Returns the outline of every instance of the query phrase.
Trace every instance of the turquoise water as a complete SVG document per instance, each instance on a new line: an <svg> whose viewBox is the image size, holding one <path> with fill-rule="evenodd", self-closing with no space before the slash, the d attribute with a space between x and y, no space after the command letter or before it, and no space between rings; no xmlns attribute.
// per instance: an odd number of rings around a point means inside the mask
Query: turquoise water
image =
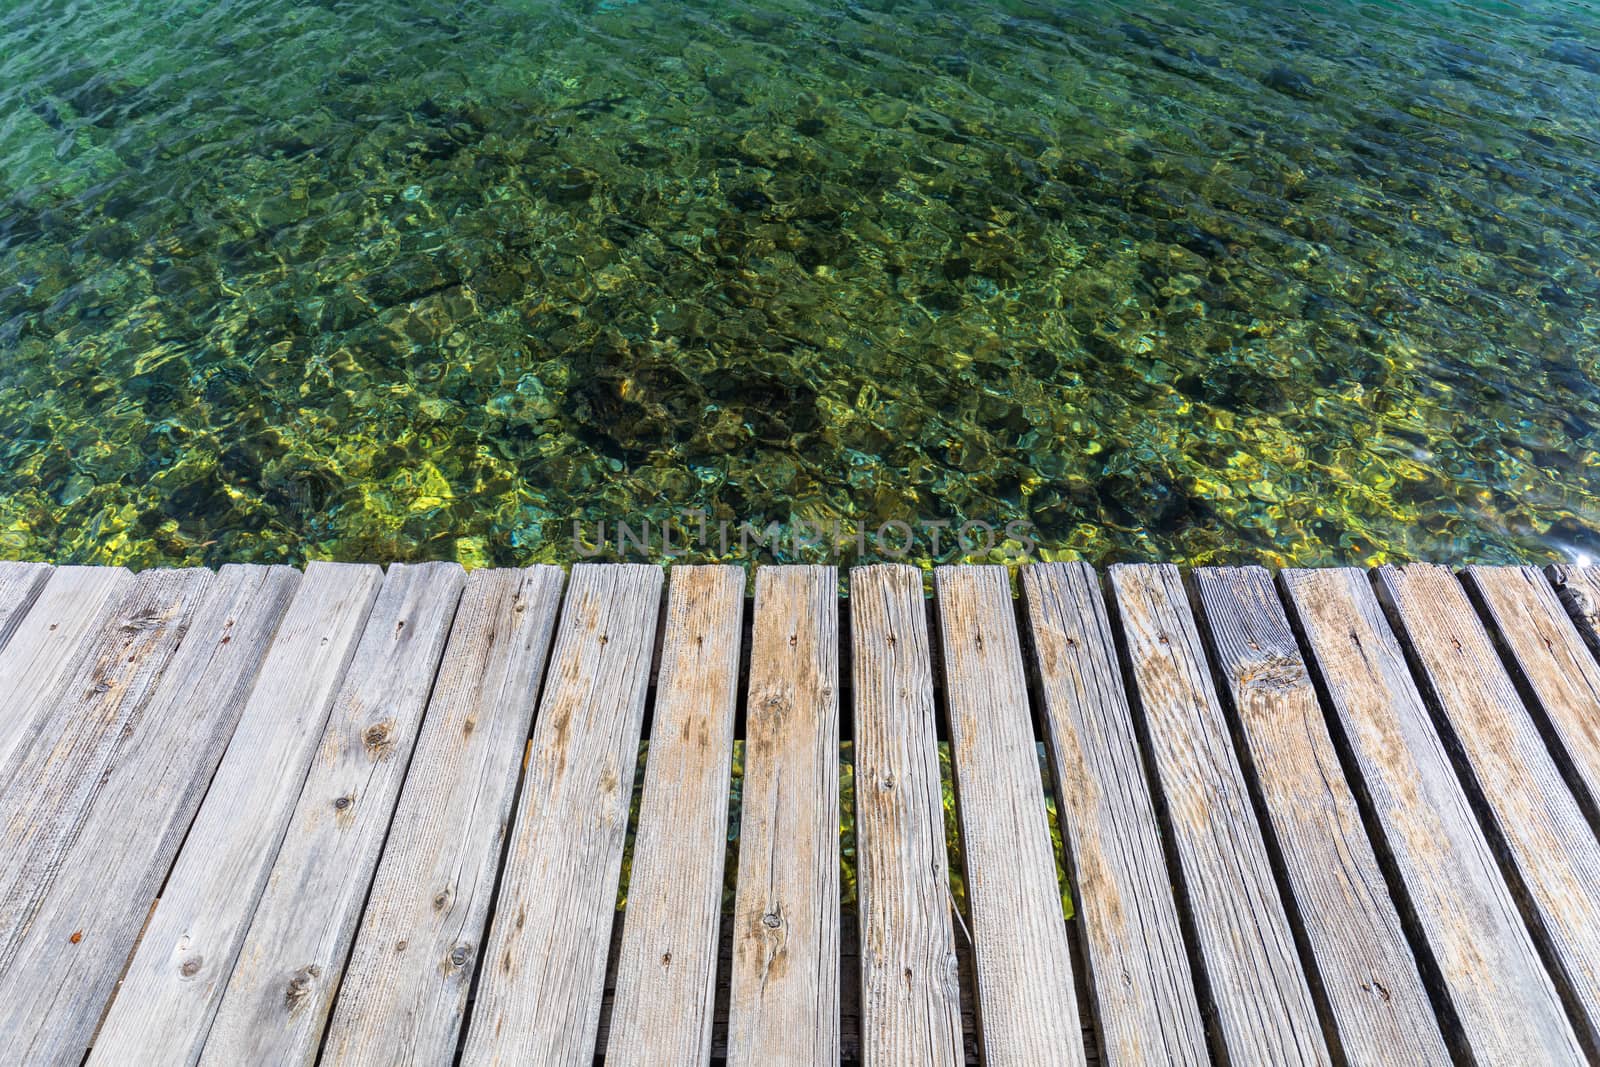
<svg viewBox="0 0 1600 1067"><path fill-rule="evenodd" d="M123 3L0 3L0 556L146 564L323 558L456 558L472 564L574 559L572 521L655 520L699 507L716 523L1025 521L1033 556L1312 564L1421 557L1490 560L1600 555L1596 363L1600 350L1600 11L1582 4L961 3ZM941 559L991 555L944 542Z"/></svg>

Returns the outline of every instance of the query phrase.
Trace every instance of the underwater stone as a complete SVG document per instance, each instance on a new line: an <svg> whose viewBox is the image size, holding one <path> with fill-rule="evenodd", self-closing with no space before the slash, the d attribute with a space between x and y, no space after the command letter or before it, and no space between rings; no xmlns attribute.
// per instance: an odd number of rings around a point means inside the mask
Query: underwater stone
<svg viewBox="0 0 1600 1067"><path fill-rule="evenodd" d="M546 196L555 203L572 204L588 200L593 194L601 175L585 168L569 166L556 174L543 186Z"/></svg>
<svg viewBox="0 0 1600 1067"><path fill-rule="evenodd" d="M1314 82L1307 76L1284 66L1274 66L1262 78L1262 83L1268 87L1297 98L1308 100L1318 97L1318 90Z"/></svg>

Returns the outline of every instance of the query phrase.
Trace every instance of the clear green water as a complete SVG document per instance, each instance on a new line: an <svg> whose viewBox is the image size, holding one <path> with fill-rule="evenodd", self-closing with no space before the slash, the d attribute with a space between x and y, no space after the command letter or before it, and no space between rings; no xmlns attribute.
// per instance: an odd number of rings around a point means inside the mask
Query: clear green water
<svg viewBox="0 0 1600 1067"><path fill-rule="evenodd" d="M1599 553L1600 13L1591 5L1175 2L1121 5L1011 2L236 2L0 2L0 556L147 564L356 557L501 563L572 558L571 520L662 518L690 505L731 521L1031 521L1044 555L1315 563L1413 557L1494 560Z"/></svg>

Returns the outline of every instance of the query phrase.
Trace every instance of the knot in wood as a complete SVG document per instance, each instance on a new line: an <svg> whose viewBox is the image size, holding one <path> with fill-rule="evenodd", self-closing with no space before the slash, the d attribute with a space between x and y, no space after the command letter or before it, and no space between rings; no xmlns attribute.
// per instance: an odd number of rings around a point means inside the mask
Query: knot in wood
<svg viewBox="0 0 1600 1067"><path fill-rule="evenodd" d="M179 969L180 975L185 978L193 978L201 969L203 965L203 958L199 956L193 956L183 961Z"/></svg>
<svg viewBox="0 0 1600 1067"><path fill-rule="evenodd" d="M147 609L128 618L122 624L121 629L124 634L133 635L142 631L155 629L161 624L162 618L159 612Z"/></svg>
<svg viewBox="0 0 1600 1067"><path fill-rule="evenodd" d="M369 726L363 733L363 743L374 759L382 759L388 756L394 746L392 723L386 721Z"/></svg>
<svg viewBox="0 0 1600 1067"><path fill-rule="evenodd" d="M472 952L470 945L463 943L455 946L449 955L450 962L454 967L464 968L470 960Z"/></svg>
<svg viewBox="0 0 1600 1067"><path fill-rule="evenodd" d="M782 918L780 913L776 911L772 911L764 913L761 920L764 926L770 929L776 929L782 926Z"/></svg>
<svg viewBox="0 0 1600 1067"><path fill-rule="evenodd" d="M313 963L297 970L287 984L284 1001L286 1009L292 1012L301 1007L310 994L316 979L321 973L320 966Z"/></svg>
<svg viewBox="0 0 1600 1067"><path fill-rule="evenodd" d="M1273 655L1263 662L1246 669L1241 678L1243 685L1248 689L1264 691L1279 692L1290 690L1305 684L1307 673L1303 663L1298 658L1279 655Z"/></svg>

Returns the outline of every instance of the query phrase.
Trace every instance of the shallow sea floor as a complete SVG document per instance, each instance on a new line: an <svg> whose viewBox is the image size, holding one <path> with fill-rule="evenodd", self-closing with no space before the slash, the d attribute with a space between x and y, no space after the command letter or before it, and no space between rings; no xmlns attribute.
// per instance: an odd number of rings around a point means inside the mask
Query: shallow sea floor
<svg viewBox="0 0 1600 1067"><path fill-rule="evenodd" d="M733 523L1029 521L1040 556L1314 564L1422 557L1488 561L1600 555L1600 13L1590 4L1271 3L712 2L26 2L0 9L0 557L151 564L351 558L454 558L472 564L574 559L572 522L658 521L689 506ZM984 558L944 541L940 558Z"/></svg>

